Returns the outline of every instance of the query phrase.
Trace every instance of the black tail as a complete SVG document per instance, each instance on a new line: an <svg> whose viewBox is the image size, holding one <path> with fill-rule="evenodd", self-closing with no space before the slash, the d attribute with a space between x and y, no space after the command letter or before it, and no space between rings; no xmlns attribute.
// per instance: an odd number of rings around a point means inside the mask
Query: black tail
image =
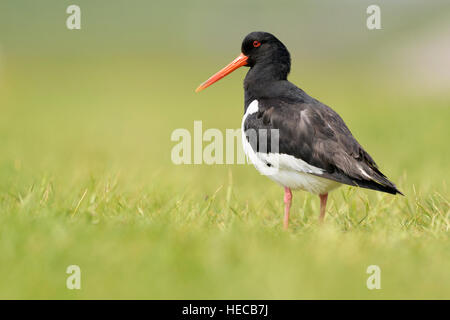
<svg viewBox="0 0 450 320"><path fill-rule="evenodd" d="M375 181L361 180L352 180L353 183L347 183L347 184L364 188L379 191L384 192L395 195L395 194L399 194L403 196L405 195L399 190L397 188L394 184L387 179L385 177L384 181L385 180L383 184L379 183Z"/></svg>
<svg viewBox="0 0 450 320"><path fill-rule="evenodd" d="M320 174L316 175L333 180L347 185L354 186L383 192L395 195L396 194L405 195L390 181L376 168L372 168L371 180L367 180L358 178L351 177L342 172L336 172L336 171L332 174L328 173Z"/></svg>
<svg viewBox="0 0 450 320"><path fill-rule="evenodd" d="M381 189L377 189L373 188L374 190L376 190L393 194L400 194L404 196L404 194L398 190L394 183L388 180L388 179L377 167L373 166L374 167L371 167L373 173L372 175L373 179L372 183L373 182L377 185L381 186ZM368 187L369 189L373 189L369 187Z"/></svg>

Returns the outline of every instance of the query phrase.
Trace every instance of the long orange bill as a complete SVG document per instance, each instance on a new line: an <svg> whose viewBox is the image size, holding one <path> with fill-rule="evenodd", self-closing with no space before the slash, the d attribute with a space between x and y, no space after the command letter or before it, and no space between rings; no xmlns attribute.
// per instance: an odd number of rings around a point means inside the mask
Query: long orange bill
<svg viewBox="0 0 450 320"><path fill-rule="evenodd" d="M226 66L207 80L200 85L194 92L198 92L206 88L221 79L235 70L241 67L246 65L248 57L241 53L239 56Z"/></svg>

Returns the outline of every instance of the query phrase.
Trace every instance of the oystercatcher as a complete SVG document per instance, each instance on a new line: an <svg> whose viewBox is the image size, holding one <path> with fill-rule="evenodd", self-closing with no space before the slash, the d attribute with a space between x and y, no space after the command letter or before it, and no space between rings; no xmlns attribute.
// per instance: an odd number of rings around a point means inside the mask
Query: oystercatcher
<svg viewBox="0 0 450 320"><path fill-rule="evenodd" d="M195 92L202 90L242 66L251 67L244 80L245 102L242 122L243 144L245 153L259 172L267 176L285 188L284 201L285 205L284 228L288 228L292 194L291 190L301 189L320 196L320 209L319 222L324 219L328 194L332 190L343 184L381 191L392 194L402 194L392 182L380 171L372 158L355 139L341 117L329 107L315 99L287 80L291 64L290 54L284 44L273 35L265 32L252 32L245 37L242 44L241 53L237 58L198 87ZM257 134L255 139L248 139L250 130L258 132L264 131L265 135ZM274 141L278 142L274 148Z"/></svg>

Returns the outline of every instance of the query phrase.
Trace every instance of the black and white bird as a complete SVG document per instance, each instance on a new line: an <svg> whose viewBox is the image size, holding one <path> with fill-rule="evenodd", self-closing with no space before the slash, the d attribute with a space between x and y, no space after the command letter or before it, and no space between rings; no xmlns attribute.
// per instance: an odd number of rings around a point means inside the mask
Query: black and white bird
<svg viewBox="0 0 450 320"><path fill-rule="evenodd" d="M246 154L258 171L283 186L285 191L284 200L285 205L284 228L288 228L292 194L291 190L304 190L320 196L320 222L324 219L328 194L332 190L343 184L381 191L392 194L403 194L380 171L372 158L355 139L341 117L329 107L315 99L287 80L291 64L290 54L284 44L271 34L264 32L252 32L246 36L242 43L241 54L229 64L198 87L197 92L207 87L242 66L250 67L244 81L245 100L244 115L242 120L243 146ZM258 132L252 140L249 131Z"/></svg>

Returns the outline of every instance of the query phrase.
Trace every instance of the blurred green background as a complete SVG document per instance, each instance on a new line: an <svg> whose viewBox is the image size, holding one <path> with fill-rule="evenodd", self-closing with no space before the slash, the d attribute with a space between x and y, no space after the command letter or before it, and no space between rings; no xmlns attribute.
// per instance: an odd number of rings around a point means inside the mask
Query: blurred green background
<svg viewBox="0 0 450 320"><path fill-rule="evenodd" d="M21 1L0 1L0 275L0 298L154 298L290 298L450 298L450 266L448 181L450 177L449 121L450 117L450 3L446 1L376 1L381 8L381 30L366 29L366 9L373 1L141 1ZM339 113L358 140L407 197L397 197L343 187L331 195L326 226L317 226L318 200L305 192L295 192L291 231L282 232L282 189L257 173L251 165L173 165L169 155L174 144L169 137L176 128L192 130L194 120L203 120L203 128L239 128L243 111L244 68L197 95L195 87L238 55L245 34L258 30L274 33L289 48L293 60L290 80ZM65 288L67 265L78 264L82 271L82 291L72 291ZM382 271L382 290L369 291L365 286L367 265L379 264ZM81 30L66 29L66 9L71 3L81 6Z"/></svg>

